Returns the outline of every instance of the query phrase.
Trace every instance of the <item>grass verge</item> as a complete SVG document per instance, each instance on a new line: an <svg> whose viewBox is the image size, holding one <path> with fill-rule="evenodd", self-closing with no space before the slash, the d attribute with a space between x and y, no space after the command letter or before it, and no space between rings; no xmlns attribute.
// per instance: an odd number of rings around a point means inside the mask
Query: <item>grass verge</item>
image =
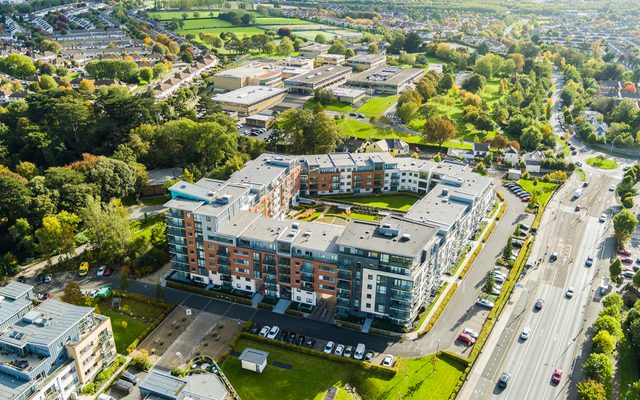
<svg viewBox="0 0 640 400"><path fill-rule="evenodd" d="M601 155L595 157L587 158L586 161L590 166L601 169L609 170L618 168L619 164L615 160L609 159Z"/></svg>
<svg viewBox="0 0 640 400"><path fill-rule="evenodd" d="M398 193L396 194L352 195L336 196L325 196L324 199L351 204L359 205L368 207L404 211L408 211L421 197L412 193Z"/></svg>

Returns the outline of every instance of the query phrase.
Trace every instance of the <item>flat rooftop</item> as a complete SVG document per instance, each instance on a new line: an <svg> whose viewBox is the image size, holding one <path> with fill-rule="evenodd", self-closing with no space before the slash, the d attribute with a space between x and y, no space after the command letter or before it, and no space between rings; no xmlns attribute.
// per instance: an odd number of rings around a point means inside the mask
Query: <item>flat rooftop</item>
<svg viewBox="0 0 640 400"><path fill-rule="evenodd" d="M466 214L467 210L471 207L470 203L458 200L451 193L452 188L444 185L438 184L421 199L412 206L409 211L405 214L405 218L421 222L438 225L446 231Z"/></svg>
<svg viewBox="0 0 640 400"><path fill-rule="evenodd" d="M21 298L29 298L33 294L32 291L33 287L27 284L18 282L17 281L13 281L3 287L0 287L0 295L6 299L15 300Z"/></svg>
<svg viewBox="0 0 640 400"><path fill-rule="evenodd" d="M333 88L333 94L337 96L356 97L366 94L366 91L362 89L352 88L343 87Z"/></svg>
<svg viewBox="0 0 640 400"><path fill-rule="evenodd" d="M210 216L218 216L224 212L230 207L240 198L249 194L252 188L248 185L224 182L220 185L219 181L204 178L193 184L183 181L178 182L170 188L173 198L165 204L165 207L184 210Z"/></svg>
<svg viewBox="0 0 640 400"><path fill-rule="evenodd" d="M300 48L300 52L309 51L327 51L331 48L331 44L327 44L313 43L315 44L310 44L302 47Z"/></svg>
<svg viewBox="0 0 640 400"><path fill-rule="evenodd" d="M291 156L268 153L264 153L255 159L248 161L242 169L233 173L227 181L230 182L252 184L261 186L268 185L274 181L278 177L289 171L289 169L298 164L297 156Z"/></svg>
<svg viewBox="0 0 640 400"><path fill-rule="evenodd" d="M384 152L374 153L348 153L335 153L312 155L302 156L302 160L310 167L327 168L343 168L367 166L371 166L375 163L385 163L394 164L397 160L389 153Z"/></svg>
<svg viewBox="0 0 640 400"><path fill-rule="evenodd" d="M338 240L338 246L342 246L361 249L412 258L418 256L421 252L437 234L439 230L437 226L411 220L406 218L391 215L386 217L379 223L355 220L350 220L343 234Z"/></svg>
<svg viewBox="0 0 640 400"><path fill-rule="evenodd" d="M269 86L247 86L227 93L215 95L213 98L214 101L227 104L232 104L248 106L256 104L276 96L286 93L286 88L277 88Z"/></svg>
<svg viewBox="0 0 640 400"><path fill-rule="evenodd" d="M356 55L346 60L350 62L364 63L368 63L375 62L381 60L386 60L386 55L384 54L364 54L360 55Z"/></svg>
<svg viewBox="0 0 640 400"><path fill-rule="evenodd" d="M294 77L289 78L285 80L285 83L302 83L306 84L310 83L313 84L321 82L325 80L333 78L339 76L348 74L352 71L351 67L340 66L330 65L326 65Z"/></svg>
<svg viewBox="0 0 640 400"><path fill-rule="evenodd" d="M419 68L405 68L394 66L378 66L360 73L350 78L348 82L352 84L365 84L369 85L374 84L395 85L399 85L416 78L425 72Z"/></svg>
<svg viewBox="0 0 640 400"><path fill-rule="evenodd" d="M267 66L263 64L255 64L251 65L247 65L222 71L214 75L216 77L237 78L241 78L255 76L262 74L267 72Z"/></svg>

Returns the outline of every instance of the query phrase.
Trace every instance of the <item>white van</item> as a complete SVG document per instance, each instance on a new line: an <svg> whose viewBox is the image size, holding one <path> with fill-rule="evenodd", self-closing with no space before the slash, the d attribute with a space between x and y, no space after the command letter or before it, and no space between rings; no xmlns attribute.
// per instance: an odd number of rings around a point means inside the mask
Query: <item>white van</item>
<svg viewBox="0 0 640 400"><path fill-rule="evenodd" d="M360 343L358 343L354 355L354 359L358 360L362 360L364 356L366 349L364 344Z"/></svg>

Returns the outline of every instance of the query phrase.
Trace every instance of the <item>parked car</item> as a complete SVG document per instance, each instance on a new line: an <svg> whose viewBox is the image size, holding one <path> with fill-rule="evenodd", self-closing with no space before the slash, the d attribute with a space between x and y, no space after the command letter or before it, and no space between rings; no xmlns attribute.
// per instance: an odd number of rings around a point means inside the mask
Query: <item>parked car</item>
<svg viewBox="0 0 640 400"><path fill-rule="evenodd" d="M388 367L393 367L395 364L395 357L392 355L389 354L385 356L381 364L382 365Z"/></svg>
<svg viewBox="0 0 640 400"><path fill-rule="evenodd" d="M462 342L468 347L469 347L475 344L475 339L469 335L462 333L460 333L457 338L458 341Z"/></svg>
<svg viewBox="0 0 640 400"><path fill-rule="evenodd" d="M364 344L360 343L358 343L355 350L354 355L354 359L358 360L362 360L364 356L366 349Z"/></svg>
<svg viewBox="0 0 640 400"><path fill-rule="evenodd" d="M367 351L364 356L364 361L369 362L371 362L374 356L374 353L371 351Z"/></svg>
<svg viewBox="0 0 640 400"><path fill-rule="evenodd" d="M552 262L557 260L558 258L558 253L556 252L552 252L552 254L550 256L549 260Z"/></svg>
<svg viewBox="0 0 640 400"><path fill-rule="evenodd" d="M599 218L599 222L602 223L606 222L607 216L607 214L606 213L602 213Z"/></svg>
<svg viewBox="0 0 640 400"><path fill-rule="evenodd" d="M101 288L100 288L96 294L96 297L101 297L103 298L108 297L112 290L113 289L109 286L105 286Z"/></svg>
<svg viewBox="0 0 640 400"><path fill-rule="evenodd" d="M263 327L262 327L259 333L260 336L266 337L269 333L271 329L271 327L269 326L265 326Z"/></svg>
<svg viewBox="0 0 640 400"><path fill-rule="evenodd" d="M291 332L288 337L286 341L291 344L293 344L295 342L296 338L296 334L293 332Z"/></svg>
<svg viewBox="0 0 640 400"><path fill-rule="evenodd" d="M119 378L126 381L134 385L136 385L138 380L136 376L130 372L126 371L124 371Z"/></svg>
<svg viewBox="0 0 640 400"><path fill-rule="evenodd" d="M19 276L17 279L18 282L20 283L24 283L26 282L26 278L23 276Z"/></svg>
<svg viewBox="0 0 640 400"><path fill-rule="evenodd" d="M295 344L302 347L306 340L306 337L303 335L299 335L297 339L296 340Z"/></svg>
<svg viewBox="0 0 640 400"><path fill-rule="evenodd" d="M475 339L477 339L479 335L480 334L476 331L472 329L468 328L464 328L462 332L470 336Z"/></svg>
<svg viewBox="0 0 640 400"><path fill-rule="evenodd" d="M89 297L92 299L94 299L96 296L99 290L98 289L94 289L89 292Z"/></svg>
<svg viewBox="0 0 640 400"><path fill-rule="evenodd" d="M568 299L572 298L575 292L575 289L573 287L569 287L566 292L565 295Z"/></svg>
<svg viewBox="0 0 640 400"><path fill-rule="evenodd" d="M323 353L331 354L334 348L335 344L333 341L329 341L325 346L323 351L325 352Z"/></svg>
<svg viewBox="0 0 640 400"><path fill-rule="evenodd" d="M106 267L105 265L101 265L98 269L96 273L97 278L98 277L100 277L104 276L104 273L106 269Z"/></svg>
<svg viewBox="0 0 640 400"><path fill-rule="evenodd" d="M315 347L316 339L311 337L307 339L304 344L304 347L311 348Z"/></svg>
<svg viewBox="0 0 640 400"><path fill-rule="evenodd" d="M495 304L489 300L484 298L479 298L476 300L476 304L479 306L491 309L492 308L493 308Z"/></svg>
<svg viewBox="0 0 640 400"><path fill-rule="evenodd" d="M619 248L617 252L620 255L627 256L631 256L631 252L628 250L623 248Z"/></svg>
<svg viewBox="0 0 640 400"><path fill-rule="evenodd" d="M39 299L43 301L51 298L52 297L50 293L48 292L46 292L39 295Z"/></svg>
<svg viewBox="0 0 640 400"><path fill-rule="evenodd" d="M498 386L501 388L506 388L510 379L511 375L509 373L503 372L500 377L498 381Z"/></svg>
<svg viewBox="0 0 640 400"><path fill-rule="evenodd" d="M112 267L107 267L104 272L104 276L106 276L107 277L112 275L114 271Z"/></svg>
<svg viewBox="0 0 640 400"><path fill-rule="evenodd" d="M133 384L122 379L118 379L111 387L112 389L122 393L124 394L128 394L132 392L134 387L134 385Z"/></svg>
<svg viewBox="0 0 640 400"><path fill-rule="evenodd" d="M338 356L342 356L344 352L344 345L340 344L338 344L335 349L335 350L334 354Z"/></svg>
<svg viewBox="0 0 640 400"><path fill-rule="evenodd" d="M609 191L613 191L611 192L615 191L615 184L614 186L613 184L609 186Z"/></svg>
<svg viewBox="0 0 640 400"><path fill-rule="evenodd" d="M50 283L52 280L52 275L50 274L46 274L48 275L45 275L44 279L44 283Z"/></svg>
<svg viewBox="0 0 640 400"><path fill-rule="evenodd" d="M575 207L575 211L578 212L581 210L581 206L580 205L576 205Z"/></svg>
<svg viewBox="0 0 640 400"><path fill-rule="evenodd" d="M531 331L532 330L528 327L525 327L521 333L520 336L521 339L526 341L530 337Z"/></svg>
<svg viewBox="0 0 640 400"><path fill-rule="evenodd" d="M584 183L583 181L582 187L584 188L588 187L589 184L586 180Z"/></svg>
<svg viewBox="0 0 640 400"><path fill-rule="evenodd" d="M560 369L555 369L552 375L551 379L552 383L557 384L559 384L562 378L563 371Z"/></svg>
<svg viewBox="0 0 640 400"><path fill-rule="evenodd" d="M633 259L629 257L622 257L621 260L622 263L629 264L633 263Z"/></svg>
<svg viewBox="0 0 640 400"><path fill-rule="evenodd" d="M266 337L269 339L275 339L278 334L280 330L281 329L277 326L273 326L270 330Z"/></svg>
<svg viewBox="0 0 640 400"><path fill-rule="evenodd" d="M622 275L623 277L631 279L635 274L633 270L629 269L625 269L622 271Z"/></svg>
<svg viewBox="0 0 640 400"><path fill-rule="evenodd" d="M260 330L261 329L257 326L253 326L249 332L251 334L258 334Z"/></svg>
<svg viewBox="0 0 640 400"><path fill-rule="evenodd" d="M353 352L353 347L350 345L348 345L345 349L343 355L343 356L351 358L350 357L352 356Z"/></svg>
<svg viewBox="0 0 640 400"><path fill-rule="evenodd" d="M592 256L588 256L585 263L586 266L592 266L594 260Z"/></svg>

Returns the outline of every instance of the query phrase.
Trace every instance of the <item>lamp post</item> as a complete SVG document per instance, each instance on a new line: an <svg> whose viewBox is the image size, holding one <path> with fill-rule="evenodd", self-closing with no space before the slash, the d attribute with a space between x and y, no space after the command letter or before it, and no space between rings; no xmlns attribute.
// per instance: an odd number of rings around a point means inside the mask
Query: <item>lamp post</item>
<svg viewBox="0 0 640 400"><path fill-rule="evenodd" d="M436 353L434 355L432 359L433 372L437 371L436 370L436 364L437 358L439 351L439 349L440 339L436 339L437 347Z"/></svg>

